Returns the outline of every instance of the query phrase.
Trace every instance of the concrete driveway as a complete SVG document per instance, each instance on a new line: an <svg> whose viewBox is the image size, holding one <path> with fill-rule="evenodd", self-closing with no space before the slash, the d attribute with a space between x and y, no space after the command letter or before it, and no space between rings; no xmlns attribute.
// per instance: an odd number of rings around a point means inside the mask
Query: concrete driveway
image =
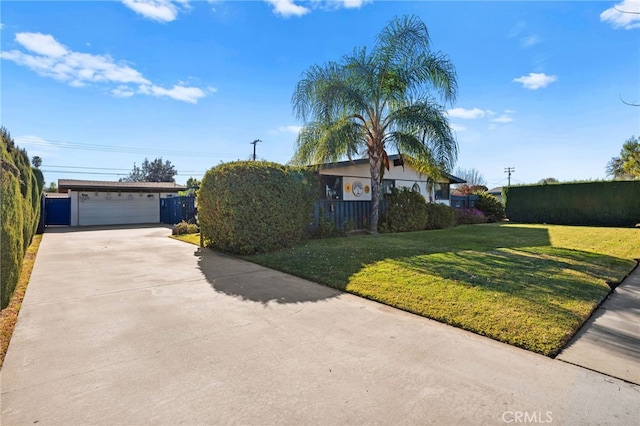
<svg viewBox="0 0 640 426"><path fill-rule="evenodd" d="M636 424L640 418L640 387L577 366L554 360L274 271L167 238L168 228L151 227L134 229L50 229L44 236L22 310L1 375L2 425L51 424L77 425L94 424L497 424L528 423L578 424Z"/></svg>

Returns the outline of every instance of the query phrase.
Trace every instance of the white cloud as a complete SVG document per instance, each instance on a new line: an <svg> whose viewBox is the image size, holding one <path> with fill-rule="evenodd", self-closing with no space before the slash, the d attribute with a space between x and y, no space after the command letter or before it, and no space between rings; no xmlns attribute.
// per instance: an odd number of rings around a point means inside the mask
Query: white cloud
<svg viewBox="0 0 640 426"><path fill-rule="evenodd" d="M66 55L68 52L66 48L55 40L52 36L40 33L16 33L15 40L25 48L30 51L38 54L54 58Z"/></svg>
<svg viewBox="0 0 640 426"><path fill-rule="evenodd" d="M178 100L190 103L197 103L198 99L205 97L206 93L202 89L195 87L188 87L181 85L175 85L170 89L166 89L156 85L146 86L142 85L139 89L140 93L152 95L158 97L166 96Z"/></svg>
<svg viewBox="0 0 640 426"><path fill-rule="evenodd" d="M491 122L496 123L508 123L513 122L513 118L509 116L506 114L502 114L502 115L496 118L490 120Z"/></svg>
<svg viewBox="0 0 640 426"><path fill-rule="evenodd" d="M279 14L284 17L297 16L302 16L310 12L308 8L295 4L293 0L266 0L268 4L272 4L274 13Z"/></svg>
<svg viewBox="0 0 640 426"><path fill-rule="evenodd" d="M298 135L300 131L302 128L302 126L290 125L286 126L281 126L274 130L269 131L270 134L277 135L275 134L290 133L296 135Z"/></svg>
<svg viewBox="0 0 640 426"><path fill-rule="evenodd" d="M558 80L557 76L550 76L543 73L529 73L529 75L516 78L512 81L522 83L523 87L527 89L534 90L547 87L550 84Z"/></svg>
<svg viewBox="0 0 640 426"><path fill-rule="evenodd" d="M175 20L180 12L190 8L189 4L189 0L122 0L122 3L127 7L146 18L160 22L170 22Z"/></svg>
<svg viewBox="0 0 640 426"><path fill-rule="evenodd" d="M287 18L293 16L302 16L309 13L313 10L322 10L329 11L342 8L349 9L359 9L364 5L373 1L371 0L309 0L263 0L273 6L273 12ZM296 1L300 3L304 2L307 7L297 4Z"/></svg>
<svg viewBox="0 0 640 426"><path fill-rule="evenodd" d="M488 110L487 111L474 107L473 109L457 108L449 109L447 112L449 116L453 118L468 119L476 119L485 117L486 114L492 112Z"/></svg>
<svg viewBox="0 0 640 426"><path fill-rule="evenodd" d="M524 47L531 47L541 42L541 41L540 37L534 34L525 37L521 39L521 45Z"/></svg>
<svg viewBox="0 0 640 426"><path fill-rule="evenodd" d="M130 97L136 93L160 97L164 96L185 102L194 103L208 93L216 92L215 88L211 88L207 91L194 87L188 87L182 83L175 85L169 90L153 83L136 70L124 63L117 63L109 55L100 55L71 51L65 46L55 40L52 36L39 33L17 33L14 40L28 51L26 52L18 50L4 51L0 52L0 58L11 61L28 68L42 76L53 78L67 83L73 87L83 87L91 84L116 85L109 92L116 97Z"/></svg>
<svg viewBox="0 0 640 426"><path fill-rule="evenodd" d="M629 30L636 28L640 28L640 1L636 0L623 0L622 2L602 12L600 16L600 21L607 22L615 28L621 28Z"/></svg>
<svg viewBox="0 0 640 426"><path fill-rule="evenodd" d="M111 90L111 94L117 97L121 97L126 98L135 95L135 93L132 89L125 85L121 85Z"/></svg>
<svg viewBox="0 0 640 426"><path fill-rule="evenodd" d="M4 29L4 24L0 23L0 30Z"/></svg>
<svg viewBox="0 0 640 426"><path fill-rule="evenodd" d="M359 8L364 4L369 2L369 0L342 0L342 5L343 3L344 8Z"/></svg>
<svg viewBox="0 0 640 426"><path fill-rule="evenodd" d="M464 126L453 123L451 123L449 127L453 130L457 132L462 132L467 130L468 129Z"/></svg>

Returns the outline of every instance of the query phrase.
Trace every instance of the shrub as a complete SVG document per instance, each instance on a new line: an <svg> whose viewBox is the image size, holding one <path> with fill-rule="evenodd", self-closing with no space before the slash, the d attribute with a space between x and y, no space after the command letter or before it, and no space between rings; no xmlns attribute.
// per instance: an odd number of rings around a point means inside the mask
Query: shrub
<svg viewBox="0 0 640 426"><path fill-rule="evenodd" d="M199 232L198 226L197 225L192 223L188 223L183 220L183 221L179 223L174 225L172 231L172 235L194 234Z"/></svg>
<svg viewBox="0 0 640 426"><path fill-rule="evenodd" d="M299 169L268 162L239 161L219 165L206 172L199 191L199 205L198 214L201 232L208 246L222 251L239 254L249 254L269 251L292 246L308 237L307 228L310 222L316 190L315 179L308 173Z"/></svg>
<svg viewBox="0 0 640 426"><path fill-rule="evenodd" d="M384 232L403 232L425 230L427 223L427 208L425 200L419 193L407 188L394 188L387 197L387 209L380 222L379 231Z"/></svg>
<svg viewBox="0 0 640 426"><path fill-rule="evenodd" d="M486 192L482 191L477 193L479 199L475 203L475 208L483 212L488 222L492 223L500 221L505 218L505 211L504 207L500 201L494 196Z"/></svg>
<svg viewBox="0 0 640 426"><path fill-rule="evenodd" d="M455 210L455 220L458 225L465 224L475 224L486 223L487 219L482 211L475 208L470 209L459 209Z"/></svg>
<svg viewBox="0 0 640 426"><path fill-rule="evenodd" d="M426 205L427 209L427 218L426 229L432 230L435 229L443 229L455 226L456 222L455 211L452 207L439 203L430 203Z"/></svg>
<svg viewBox="0 0 640 426"><path fill-rule="evenodd" d="M9 302L17 284L22 265L24 255L36 231L40 215L40 207L41 185L45 181L40 179L42 173L35 173L30 164L29 158L25 150L17 147L6 129L1 126L0 133L3 142L0 146L1 159L0 200L1 207L0 218L0 274L1 280L0 297L0 308L5 308Z"/></svg>
<svg viewBox="0 0 640 426"><path fill-rule="evenodd" d="M336 226L331 218L326 216L324 209L320 209L320 217L318 220L317 226L311 232L311 236L314 238L328 238L333 237L344 236L345 232L337 227Z"/></svg>

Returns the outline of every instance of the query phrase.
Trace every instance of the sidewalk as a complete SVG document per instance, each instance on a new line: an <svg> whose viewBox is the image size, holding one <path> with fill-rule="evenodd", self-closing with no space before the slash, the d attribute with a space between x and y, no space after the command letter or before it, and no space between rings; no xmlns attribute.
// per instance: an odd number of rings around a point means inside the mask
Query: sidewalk
<svg viewBox="0 0 640 426"><path fill-rule="evenodd" d="M608 298L597 310L576 335L557 359L593 370L617 378L636 384L640 384L640 267L637 267L612 293Z"/></svg>

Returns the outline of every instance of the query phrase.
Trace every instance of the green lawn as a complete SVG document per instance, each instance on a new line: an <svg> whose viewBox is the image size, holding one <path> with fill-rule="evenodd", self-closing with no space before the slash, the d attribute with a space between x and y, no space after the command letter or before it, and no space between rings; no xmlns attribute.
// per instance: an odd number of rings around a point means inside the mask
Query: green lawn
<svg viewBox="0 0 640 426"><path fill-rule="evenodd" d="M364 235L310 241L295 248L264 254L243 257L248 260L453 325L546 355L555 355L580 326L609 291L608 282L619 282L635 265L634 259L640 258L640 230L628 228L604 228L503 224L460 226L452 229L398 234Z"/></svg>
<svg viewBox="0 0 640 426"><path fill-rule="evenodd" d="M177 236L171 235L170 238L171 238L197 245L200 245L200 236L199 232L194 234L189 234L175 235Z"/></svg>

